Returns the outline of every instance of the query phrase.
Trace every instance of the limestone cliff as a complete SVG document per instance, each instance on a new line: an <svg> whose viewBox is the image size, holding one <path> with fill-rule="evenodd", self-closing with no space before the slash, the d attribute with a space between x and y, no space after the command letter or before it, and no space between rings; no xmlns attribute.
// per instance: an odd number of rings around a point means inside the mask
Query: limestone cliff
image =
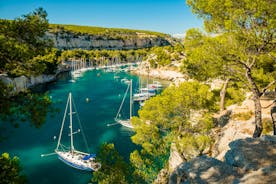
<svg viewBox="0 0 276 184"><path fill-rule="evenodd" d="M47 74L43 74L36 76L32 76L28 77L24 76L14 77L16 78L10 77L6 74L0 74L0 82L5 83L3 84L9 88L7 95L8 96L13 96L21 92L23 92L30 88L39 84L42 84L54 81L56 80L57 75L61 73L70 70L65 66L67 65L59 65L57 71L56 70L55 74L51 74L45 75Z"/></svg>
<svg viewBox="0 0 276 184"><path fill-rule="evenodd" d="M73 26L59 25L55 27L52 27L46 35L46 38L52 39L56 48L63 49L84 49L88 50L93 49L105 49L112 50L131 49L150 48L148 47L171 45L172 39L169 35L161 34L154 34L150 32L147 32L131 30L101 28L101 32L95 32L95 28L91 27L79 26ZM83 31L84 27L88 30Z"/></svg>
<svg viewBox="0 0 276 184"><path fill-rule="evenodd" d="M10 87L10 93L6 95L11 96L18 94L19 92L23 92L27 90L27 89L36 85L45 83L53 81L56 79L56 75L47 75L43 74L41 75L28 77L24 76L17 77L13 78L9 77L6 75L0 75L0 81L4 83L6 86Z"/></svg>

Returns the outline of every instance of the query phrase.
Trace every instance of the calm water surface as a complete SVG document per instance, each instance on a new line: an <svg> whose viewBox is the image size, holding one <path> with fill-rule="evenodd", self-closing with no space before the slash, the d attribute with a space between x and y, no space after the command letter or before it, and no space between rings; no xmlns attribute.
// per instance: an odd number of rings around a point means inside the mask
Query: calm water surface
<svg viewBox="0 0 276 184"><path fill-rule="evenodd" d="M106 142L110 142L114 143L117 150L128 160L130 153L137 147L131 142L130 137L133 133L130 129L118 125L112 126L107 126L107 124L114 123L114 118L118 110L127 86L126 84L121 83L121 79L125 77L129 79L133 79L133 85L134 91L138 89L138 77L127 73L119 73L120 79L114 79L114 73L108 72L101 70L92 70L84 73L82 77L70 82L70 75L64 74L60 77L58 81L43 87L50 95L54 104L54 107L59 109L60 111L47 116L47 119L44 125L38 129L31 127L28 122L20 123L19 128L8 127L6 124L2 125L8 135L7 139L0 143L0 152L8 152L12 156L16 155L20 158L21 164L28 178L29 183L34 184L66 183L79 184L88 183L92 175L91 173L77 170L66 165L58 159L56 155L45 157L39 155L53 152L58 140L53 138L58 136L68 95L71 91L87 140L90 152L96 153L102 143ZM82 140L80 135L75 135L75 147L79 148L83 150ZM122 116L128 118L129 106L127 102L123 107ZM136 103L134 109L134 115L136 115L139 107ZM142 83L146 84L146 78L142 79ZM86 102L87 97L90 101Z"/></svg>

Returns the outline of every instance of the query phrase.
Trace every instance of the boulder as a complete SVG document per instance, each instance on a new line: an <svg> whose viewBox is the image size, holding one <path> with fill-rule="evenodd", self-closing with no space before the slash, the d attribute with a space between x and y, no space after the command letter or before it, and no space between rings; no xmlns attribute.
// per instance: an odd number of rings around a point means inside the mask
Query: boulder
<svg viewBox="0 0 276 184"><path fill-rule="evenodd" d="M36 77L32 76L30 78L30 84L29 82L28 87L34 86L36 85L45 83L50 82L54 80L55 80L55 75L49 75L41 74L43 75L34 76Z"/></svg>
<svg viewBox="0 0 276 184"><path fill-rule="evenodd" d="M237 170L233 167L223 162L211 157L204 156L200 156L193 159L188 162L184 163L180 166L172 173L170 177L169 184L184 183L232 183L240 176Z"/></svg>
<svg viewBox="0 0 276 184"><path fill-rule="evenodd" d="M6 75L4 74L0 74L0 81L4 83L6 85L14 85L13 80Z"/></svg>
<svg viewBox="0 0 276 184"><path fill-rule="evenodd" d="M248 184L255 183L253 184L275 183L276 179L276 136L264 136L259 138L251 138L239 139L234 141L229 144L230 150L226 153L224 162L211 157L203 156L198 157L193 159L188 162L183 163L172 172L169 179L169 184L182 183L239 183Z"/></svg>
<svg viewBox="0 0 276 184"><path fill-rule="evenodd" d="M180 164L184 162L184 160L181 155L178 151L174 142L173 144L172 142L170 151L169 164L169 171L172 171L177 168Z"/></svg>
<svg viewBox="0 0 276 184"><path fill-rule="evenodd" d="M262 184L266 183L271 184L276 182L276 166L274 165L272 166L265 167L263 168L258 169L260 170L249 172L251 173L245 174L240 180L239 178L238 183L243 184Z"/></svg>
<svg viewBox="0 0 276 184"><path fill-rule="evenodd" d="M19 76L21 77L17 77L13 79L14 83L15 89L16 92L20 92L26 90L29 82L29 79L25 76Z"/></svg>
<svg viewBox="0 0 276 184"><path fill-rule="evenodd" d="M235 167L239 167L245 170L258 170L258 169L272 165L276 165L276 137L274 136L265 136L256 139L252 138L241 139L231 142L229 145L230 149L225 155L225 159L226 163Z"/></svg>

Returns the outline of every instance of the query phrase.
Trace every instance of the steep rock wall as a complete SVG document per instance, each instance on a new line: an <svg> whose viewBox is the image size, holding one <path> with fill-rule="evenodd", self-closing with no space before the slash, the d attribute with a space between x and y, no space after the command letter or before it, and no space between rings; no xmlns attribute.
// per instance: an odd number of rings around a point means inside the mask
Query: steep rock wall
<svg viewBox="0 0 276 184"><path fill-rule="evenodd" d="M10 87L10 95L12 96L24 91L31 87L35 86L36 85L45 83L53 81L56 79L56 75L49 75L41 74L43 75L36 76L32 76L29 78L25 76L22 76L13 78L9 77L6 75L0 75L0 81L4 83L5 85Z"/></svg>
<svg viewBox="0 0 276 184"><path fill-rule="evenodd" d="M119 37L115 38L103 36L94 35L86 34L79 34L71 32L57 32L53 33L49 32L46 34L46 38L53 40L55 46L59 49L84 49L88 50L93 49L105 49L109 50L134 49L147 48L155 46L161 46L170 45L170 41L167 38L154 35L138 35L134 37L125 35L124 37Z"/></svg>

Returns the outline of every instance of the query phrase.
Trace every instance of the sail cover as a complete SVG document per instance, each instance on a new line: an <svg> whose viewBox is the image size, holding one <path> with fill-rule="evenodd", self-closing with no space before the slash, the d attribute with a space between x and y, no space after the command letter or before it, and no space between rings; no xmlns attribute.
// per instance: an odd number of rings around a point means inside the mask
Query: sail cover
<svg viewBox="0 0 276 184"><path fill-rule="evenodd" d="M85 156L84 155L83 160L89 160L91 158L95 158L96 156L96 154L90 154Z"/></svg>

